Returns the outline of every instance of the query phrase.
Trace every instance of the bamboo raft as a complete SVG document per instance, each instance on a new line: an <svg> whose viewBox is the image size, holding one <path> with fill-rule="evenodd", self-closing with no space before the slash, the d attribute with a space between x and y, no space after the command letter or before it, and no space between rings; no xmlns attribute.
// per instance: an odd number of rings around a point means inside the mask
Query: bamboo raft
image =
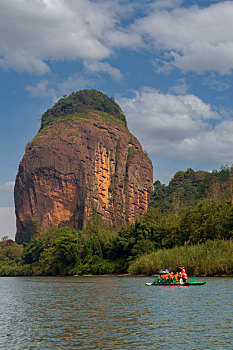
<svg viewBox="0 0 233 350"><path fill-rule="evenodd" d="M145 283L145 285L150 286L190 286L205 285L206 282L204 281L195 281L195 276L190 276L186 282L182 283L175 282L174 280L168 279L160 279L156 276L155 278L154 276L153 282L149 282Z"/></svg>

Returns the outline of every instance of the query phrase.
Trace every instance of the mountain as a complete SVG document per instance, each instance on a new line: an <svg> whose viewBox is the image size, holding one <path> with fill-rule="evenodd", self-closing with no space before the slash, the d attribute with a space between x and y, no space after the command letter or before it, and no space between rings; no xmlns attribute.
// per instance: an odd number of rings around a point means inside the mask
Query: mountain
<svg viewBox="0 0 233 350"><path fill-rule="evenodd" d="M144 152L138 140L128 130L125 116L113 99L96 90L81 90L68 96L64 96L51 108L42 117L40 130L33 140L27 144L24 156L20 163L15 185L14 195L17 225L16 242L29 241L34 232L44 233L51 226L59 227L67 225L76 228L83 228L97 213L105 226L111 225L115 226L132 222L147 210L153 189L153 170L151 161Z"/></svg>

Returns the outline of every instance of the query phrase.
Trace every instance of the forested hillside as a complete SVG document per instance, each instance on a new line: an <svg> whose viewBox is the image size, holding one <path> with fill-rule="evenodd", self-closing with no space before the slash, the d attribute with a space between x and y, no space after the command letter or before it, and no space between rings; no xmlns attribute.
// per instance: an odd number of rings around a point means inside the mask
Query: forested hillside
<svg viewBox="0 0 233 350"><path fill-rule="evenodd" d="M208 199L216 201L227 200L232 200L233 196L233 168L225 166L220 169L219 171L215 170L211 172L198 171L196 172L190 168L185 171L178 171L167 186L163 184L158 180L154 182L154 194L151 202L151 206L159 209L161 212L166 213L170 212L177 213L187 207L196 205L201 199Z"/></svg>
<svg viewBox="0 0 233 350"><path fill-rule="evenodd" d="M131 224L113 228L104 228L101 217L94 213L86 227L78 231L70 227L58 228L51 228L40 237L36 231L31 234L36 237L29 242L18 245L6 246L3 240L0 244L0 275L61 275L117 273L156 273L165 264L172 268L174 264L181 264L187 266L188 273L212 275L225 274L229 275L233 274L233 251L232 247L233 229L232 178L232 169L225 167L220 170L209 173L200 171L195 172L191 169L177 172L167 187L156 180L150 207L144 215ZM34 230L38 229L34 225Z"/></svg>

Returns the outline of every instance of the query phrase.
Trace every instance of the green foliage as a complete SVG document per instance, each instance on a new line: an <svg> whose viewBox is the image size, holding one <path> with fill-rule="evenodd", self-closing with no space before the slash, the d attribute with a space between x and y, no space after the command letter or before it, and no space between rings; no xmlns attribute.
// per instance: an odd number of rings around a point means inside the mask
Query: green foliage
<svg viewBox="0 0 233 350"><path fill-rule="evenodd" d="M59 275L68 274L71 269L78 267L79 263L80 236L77 231L69 227L63 228L50 228L47 232L42 235L36 240L31 241L29 245L24 249L23 256L23 262L26 264L34 264L34 266L38 266L38 269L42 275Z"/></svg>
<svg viewBox="0 0 233 350"><path fill-rule="evenodd" d="M181 222L180 230L181 230L183 236L192 244L202 243L210 239L222 239L229 238L233 237L232 233L232 229L229 230L232 213L232 204L230 201L218 202L214 201L202 200L196 207L192 208L188 208L184 213Z"/></svg>
<svg viewBox="0 0 233 350"><path fill-rule="evenodd" d="M0 276L9 276L22 275L27 274L25 269L22 268L21 263L21 258L22 254L23 246L15 243L13 245L9 245L7 244L8 242L5 237L3 237L0 242Z"/></svg>
<svg viewBox="0 0 233 350"><path fill-rule="evenodd" d="M25 246L22 256L22 260L24 264L31 264L36 263L39 261L40 255L41 254L43 250L43 246L41 240L38 240L34 239Z"/></svg>
<svg viewBox="0 0 233 350"><path fill-rule="evenodd" d="M224 237L225 239L229 239L233 237L233 209L232 207L230 213L228 210L228 214L225 220L222 225L222 226L224 229Z"/></svg>
<svg viewBox="0 0 233 350"><path fill-rule="evenodd" d="M180 243L179 240L178 224L177 220L166 220L160 217L161 221L155 223L148 221L148 217L145 219L144 217L144 222L138 220L133 224L129 226L122 227L119 232L114 242L111 254L115 258L121 257L129 262L145 253L149 253L157 249L161 248L165 246L173 246Z"/></svg>
<svg viewBox="0 0 233 350"><path fill-rule="evenodd" d="M231 176L231 169L227 166L222 166L220 170L219 171L215 170L212 172L212 176L216 177L218 178L220 182L224 182L228 180Z"/></svg>
<svg viewBox="0 0 233 350"><path fill-rule="evenodd" d="M53 275L93 274L112 273L121 273L125 271L127 267L124 260L120 259L113 260L110 254L114 238L114 234L102 227L101 222L98 215L93 215L93 221L85 228L81 232L69 227L57 228L53 227L37 238L32 239L24 248L22 253L22 246L15 245L20 248L20 254L18 259L11 253L15 270L7 268L6 264L2 264L0 271L0 275ZM7 257L8 248L5 248L4 253ZM4 262L10 260L5 258ZM11 246L9 249L13 249Z"/></svg>
<svg viewBox="0 0 233 350"><path fill-rule="evenodd" d="M105 229L102 224L102 220L100 216L94 210L88 224L80 233L81 234L82 248L82 252L80 256L82 263L82 274L88 274L93 273L97 274L106 273L117 273L122 272L121 260L114 260L111 254L111 251L116 233L113 229Z"/></svg>
<svg viewBox="0 0 233 350"><path fill-rule="evenodd" d="M0 275L4 276L27 275L57 275L126 273L128 269L130 273L139 274L143 273L150 274L155 273L164 266L173 269L178 265L185 265L190 273L211 275L232 273L232 260L233 216L231 169L225 167L212 173L196 172L190 169L176 173L168 186L163 185L157 180L154 185L154 194L152 203L147 212L134 223L118 228L107 228L103 226L101 217L94 208L88 222L85 222L86 227L79 231L69 227L57 228L51 228L41 235L38 234L40 230L39 224L30 220L22 228L21 242L25 246L10 243L7 245L5 239L0 242ZM129 162L135 151L129 149ZM114 182L110 190L114 191Z"/></svg>
<svg viewBox="0 0 233 350"><path fill-rule="evenodd" d="M22 246L15 243L13 244L15 245L6 245L6 241L5 237L3 237L0 242L0 265L3 263L11 264L12 263L16 263L20 262L22 253Z"/></svg>
<svg viewBox="0 0 233 350"><path fill-rule="evenodd" d="M231 173L232 169L226 166L220 169L219 171L215 170L210 173L199 171L196 172L190 168L185 171L178 171L171 180L168 186L161 184L159 180L155 181L154 186L154 191L151 203L151 207L159 208L162 213L166 214L171 213L178 214L188 207L197 205L199 201L203 200L205 198L216 200L222 200L231 199L232 195L232 177Z"/></svg>
<svg viewBox="0 0 233 350"><path fill-rule="evenodd" d="M84 113L89 110L95 110L109 114L122 121L123 121L126 126L126 120L124 115L122 111L113 98L110 98L106 95L99 91L92 89L94 90L81 90L68 96L69 97L65 96L58 101L53 107L43 114L42 119L42 128L49 123L47 121L55 120L63 116L67 116L72 115L79 113Z"/></svg>
<svg viewBox="0 0 233 350"><path fill-rule="evenodd" d="M206 275L210 276L226 274L231 275L233 272L233 241L231 240L226 241L222 240L210 241L210 240L205 243L194 246L185 246L159 250L148 255L144 255L132 262L129 268L129 273L134 274L144 274L151 275L157 273L160 269L165 267L175 271L178 266L185 266L186 270L189 275Z"/></svg>
<svg viewBox="0 0 233 350"><path fill-rule="evenodd" d="M19 233L18 236L19 237L18 244L22 244L25 245L25 244L30 242L32 238L36 237L39 233L40 229L40 225L39 223L32 220L27 220L24 224Z"/></svg>
<svg viewBox="0 0 233 350"><path fill-rule="evenodd" d="M32 275L31 268L31 266L29 265L11 264L12 265L6 264L4 265L0 265L0 276L4 277L5 276L27 276Z"/></svg>

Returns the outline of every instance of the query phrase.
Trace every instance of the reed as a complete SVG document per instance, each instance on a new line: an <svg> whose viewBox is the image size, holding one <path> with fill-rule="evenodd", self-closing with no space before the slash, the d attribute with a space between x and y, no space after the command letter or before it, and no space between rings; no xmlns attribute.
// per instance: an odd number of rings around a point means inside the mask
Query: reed
<svg viewBox="0 0 233 350"><path fill-rule="evenodd" d="M129 267L128 272L133 275L143 274L148 275L156 274L160 269L165 268L175 271L177 267L184 266L189 275L204 276L210 276L233 275L233 240L216 240L214 241L208 241L204 244L200 244L193 246L183 246L170 249L161 249L149 254L144 255L133 261Z"/></svg>

